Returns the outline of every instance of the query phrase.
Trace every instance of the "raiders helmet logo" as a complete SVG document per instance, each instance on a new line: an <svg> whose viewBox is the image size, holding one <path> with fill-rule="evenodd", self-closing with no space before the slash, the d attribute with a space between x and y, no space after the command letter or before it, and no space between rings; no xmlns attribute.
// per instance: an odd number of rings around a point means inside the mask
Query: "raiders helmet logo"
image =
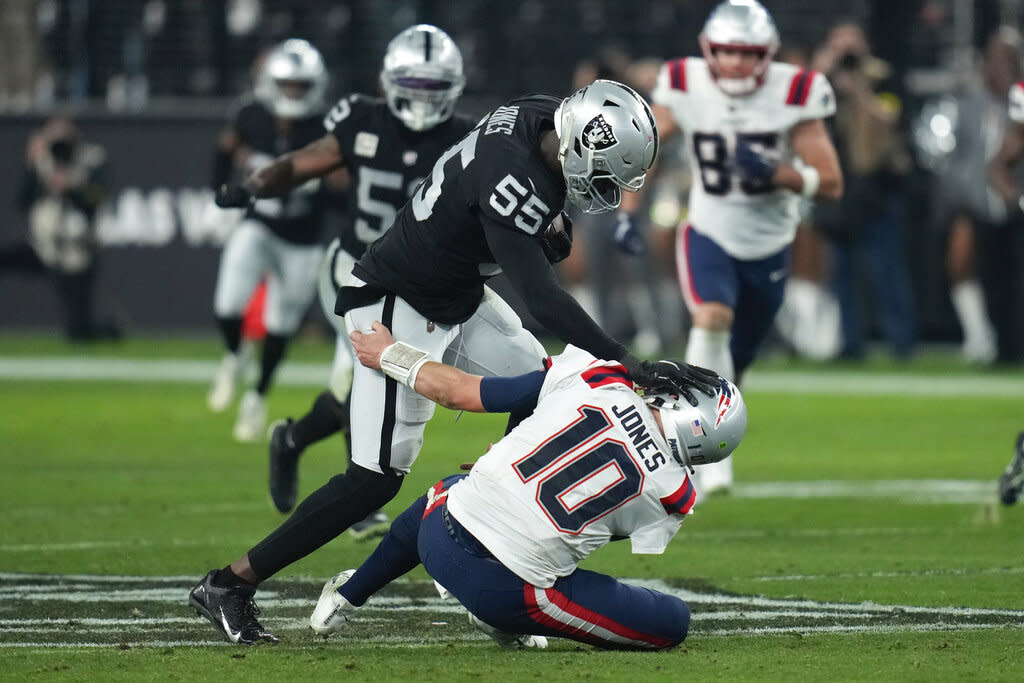
<svg viewBox="0 0 1024 683"><path fill-rule="evenodd" d="M618 143L614 135L611 127L606 121L603 116L599 114L586 124L581 135L583 143L591 150L604 150Z"/></svg>

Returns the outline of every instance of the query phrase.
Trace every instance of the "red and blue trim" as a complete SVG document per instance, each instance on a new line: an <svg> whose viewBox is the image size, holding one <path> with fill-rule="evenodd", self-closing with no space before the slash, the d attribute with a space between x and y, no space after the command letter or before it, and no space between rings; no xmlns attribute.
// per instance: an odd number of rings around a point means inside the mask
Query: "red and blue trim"
<svg viewBox="0 0 1024 683"><path fill-rule="evenodd" d="M792 79L788 95L786 100L786 104L792 106L804 106L808 100L813 80L817 72L806 69L802 69Z"/></svg>
<svg viewBox="0 0 1024 683"><path fill-rule="evenodd" d="M667 63L669 74L671 88L685 92L686 90L686 58L672 60Z"/></svg>
<svg viewBox="0 0 1024 683"><path fill-rule="evenodd" d="M695 503L696 493L695 488L687 475L682 485L678 490L671 494L659 500L668 514L679 514L684 515L689 513Z"/></svg>
<svg viewBox="0 0 1024 683"><path fill-rule="evenodd" d="M592 388L598 388L616 384L620 384L632 389L633 383L623 365L614 365L612 366L602 366L596 367L586 370L581 373L581 378Z"/></svg>

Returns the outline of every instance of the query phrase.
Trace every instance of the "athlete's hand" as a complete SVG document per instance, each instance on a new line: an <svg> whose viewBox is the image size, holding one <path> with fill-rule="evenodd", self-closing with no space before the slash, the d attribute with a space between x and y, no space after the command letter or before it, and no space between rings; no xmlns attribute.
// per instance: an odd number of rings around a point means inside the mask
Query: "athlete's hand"
<svg viewBox="0 0 1024 683"><path fill-rule="evenodd" d="M572 246L572 222L568 215L563 211L555 217L542 234L542 245L549 263L557 263L568 257Z"/></svg>
<svg viewBox="0 0 1024 683"><path fill-rule="evenodd" d="M215 202L218 207L225 208L248 208L255 200L254 196L244 187L241 185L230 183L221 185L218 189L215 196Z"/></svg>
<svg viewBox="0 0 1024 683"><path fill-rule="evenodd" d="M373 321L370 333L364 333L358 330L353 331L349 336L358 359L364 366L377 370L381 368L380 361L383 350L395 342L388 328L378 321Z"/></svg>
<svg viewBox="0 0 1024 683"><path fill-rule="evenodd" d="M665 392L685 398L693 407L699 403L691 390L695 389L711 397L715 395L720 385L720 377L716 372L697 366L665 360L657 361L641 361L631 354L621 361L631 376L634 382L648 392L655 393Z"/></svg>
<svg viewBox="0 0 1024 683"><path fill-rule="evenodd" d="M627 254L636 256L646 252L646 244L642 232L636 225L631 215L625 211L618 211L617 216L617 222L613 235L613 239L617 249Z"/></svg>
<svg viewBox="0 0 1024 683"><path fill-rule="evenodd" d="M749 139L741 137L737 140L735 152L735 165L741 178L748 181L763 182L771 182L778 164L778 160L755 148Z"/></svg>

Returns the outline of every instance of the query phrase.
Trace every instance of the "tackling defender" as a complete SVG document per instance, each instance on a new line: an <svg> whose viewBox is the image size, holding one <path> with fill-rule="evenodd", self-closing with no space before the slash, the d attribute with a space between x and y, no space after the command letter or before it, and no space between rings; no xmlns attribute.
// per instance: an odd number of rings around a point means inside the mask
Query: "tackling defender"
<svg viewBox="0 0 1024 683"><path fill-rule="evenodd" d="M545 647L547 636L558 636L606 648L661 649L677 646L686 637L690 616L687 605L676 597L623 583L611 577L578 568L579 562L610 541L630 539L634 554L661 554L695 502L695 493L687 472L728 455L742 439L747 419L746 406L737 388L723 378L715 397L700 396L696 407L667 394L638 396L620 363L601 361L573 346L549 360L547 369L516 378L483 378L426 360L428 354L393 339L386 328L375 321L372 334L352 333L358 360L453 410L502 412L535 405L533 413L477 461L468 475L451 476L438 483L396 519L388 534L358 570L343 571L326 583L309 624L321 636L336 632L369 597L422 562L431 577L470 611L470 621L506 648Z"/></svg>
<svg viewBox="0 0 1024 683"><path fill-rule="evenodd" d="M233 398L245 368L241 342L244 307L261 280L267 279L265 318L267 334L262 347L259 378L255 387L243 394L233 432L237 441L255 441L263 436L266 426L265 398L289 340L298 327L316 291L316 270L324 255L319 241L323 214L319 179L309 178L307 183L293 185L288 192L250 204L243 220L231 233L222 252L214 299L215 316L227 350L207 398L210 409L219 412L225 410ZM312 45L303 40L289 40L272 49L262 65L255 88L255 100L241 108L219 141L215 164L214 187L221 188L236 166L251 170L265 167L279 153L301 148L322 135L321 121L327 76L322 57Z"/></svg>
<svg viewBox="0 0 1024 683"><path fill-rule="evenodd" d="M564 99L538 95L518 98L488 114L471 132L442 155L386 233L370 246L339 293L335 312L345 317L348 330L367 330L378 319L438 360L449 355L454 365L481 375L515 376L541 368L545 355L540 343L524 327L510 306L484 285L489 278L503 271L533 316L551 332L599 357L621 362L636 383L650 389L668 387L696 405L695 391L713 395L718 389L718 374L693 366L641 361L603 331L559 285L550 263L566 256L572 243L561 209L568 199L587 212L611 211L619 205L622 190L637 191L658 152L657 132L650 109L634 91L620 83L599 80ZM276 639L256 620L253 596L259 583L318 548L393 498L420 451L425 425L433 413L434 403L379 373L359 366L353 376L352 457L349 468L306 498L279 528L227 567L211 571L190 593L190 602L234 643ZM526 416L526 407L510 416L510 427Z"/></svg>
<svg viewBox="0 0 1024 683"><path fill-rule="evenodd" d="M780 44L772 16L756 0L726 0L711 12L698 39L704 57L670 60L662 68L652 95L653 111L663 139L682 132L694 174L687 221L677 234L676 260L681 290L692 320L685 361L714 370L738 384L771 327L782 300L789 267L790 247L798 226L800 197L838 199L842 192L842 177L837 155L822 120L835 113L835 97L825 75L772 60ZM702 496L733 484L730 458L701 469L695 481Z"/></svg>

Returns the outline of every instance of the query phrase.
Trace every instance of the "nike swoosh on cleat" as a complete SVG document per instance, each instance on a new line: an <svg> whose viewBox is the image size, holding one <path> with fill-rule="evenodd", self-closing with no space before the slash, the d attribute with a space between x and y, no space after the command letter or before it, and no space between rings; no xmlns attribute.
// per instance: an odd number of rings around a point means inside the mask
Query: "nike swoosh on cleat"
<svg viewBox="0 0 1024 683"><path fill-rule="evenodd" d="M228 639L237 645L241 640L241 631L233 632L227 621L222 608L218 610L220 618L220 623Z"/></svg>

